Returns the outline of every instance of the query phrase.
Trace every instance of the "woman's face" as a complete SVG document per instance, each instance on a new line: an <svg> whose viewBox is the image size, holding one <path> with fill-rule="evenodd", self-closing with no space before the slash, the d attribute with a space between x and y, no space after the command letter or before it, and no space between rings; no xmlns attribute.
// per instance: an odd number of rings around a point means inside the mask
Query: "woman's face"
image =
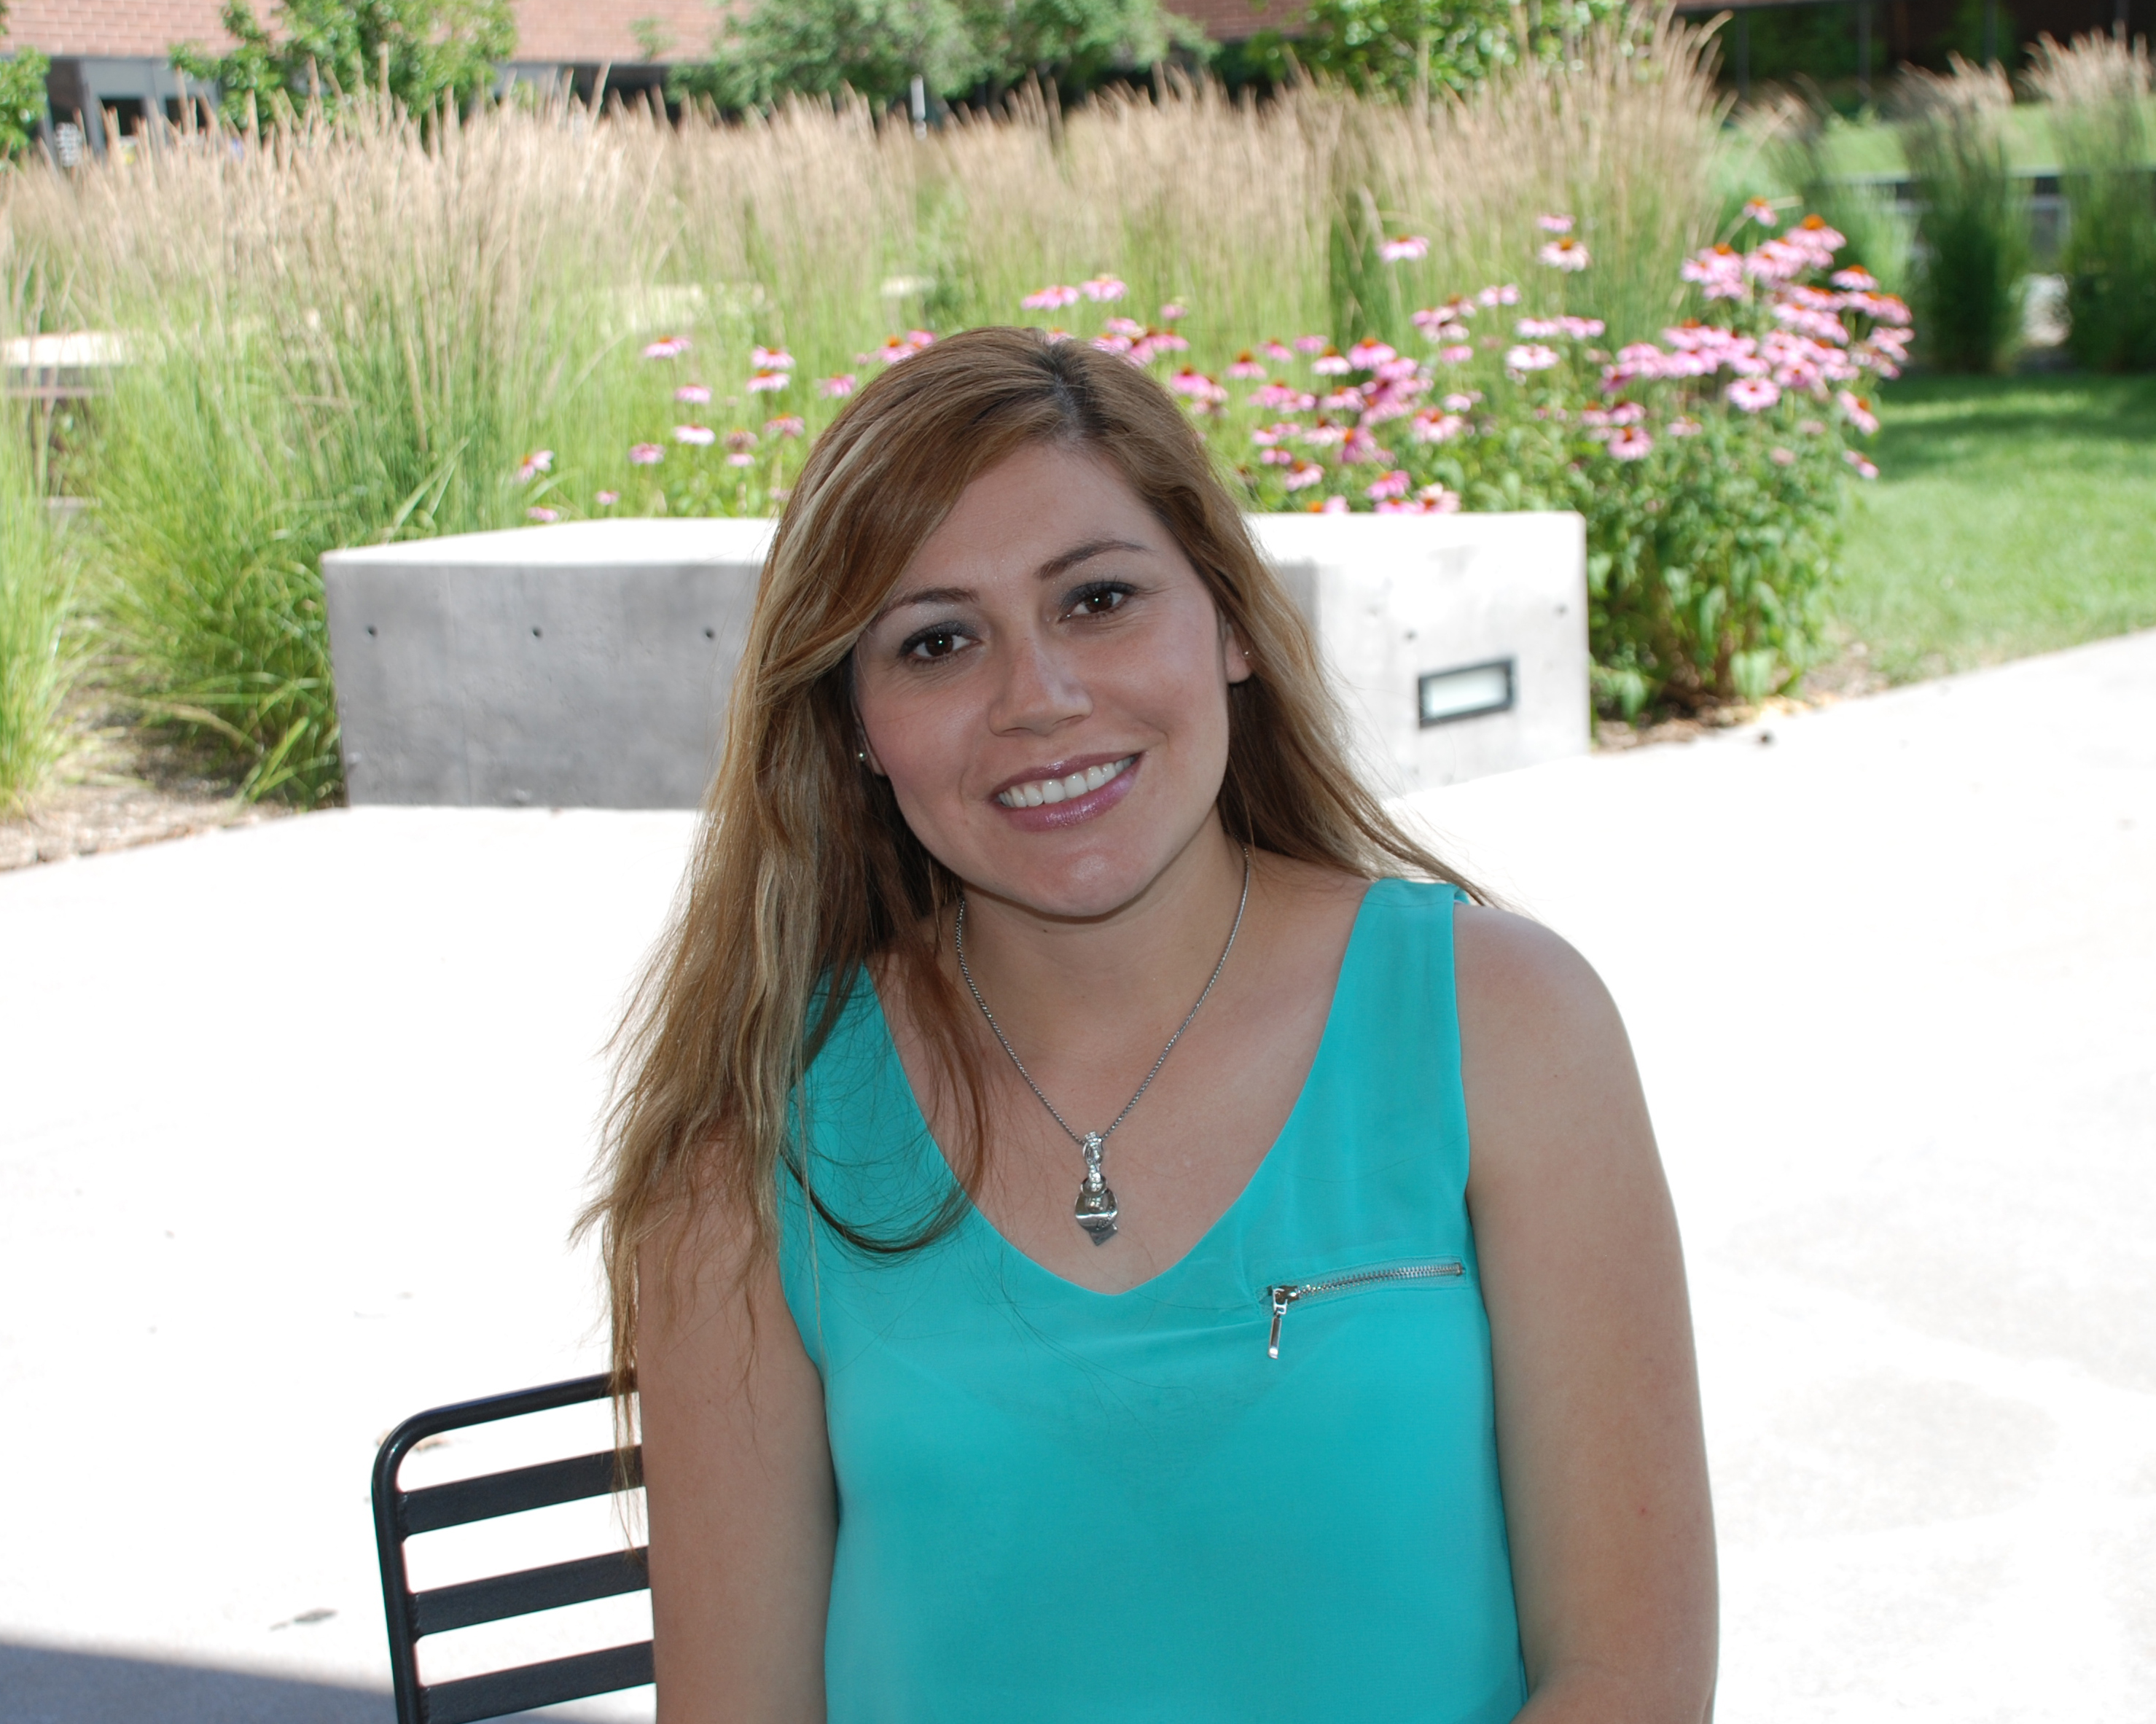
<svg viewBox="0 0 2156 1724"><path fill-rule="evenodd" d="M928 850L972 888L1057 917L1105 916L1136 898L1210 825L1228 756L1227 685L1250 674L1245 654L1173 537L1108 463L1087 453L1045 444L1025 449L978 477L904 572L854 651L855 694L870 767L888 777L907 824Z"/></svg>

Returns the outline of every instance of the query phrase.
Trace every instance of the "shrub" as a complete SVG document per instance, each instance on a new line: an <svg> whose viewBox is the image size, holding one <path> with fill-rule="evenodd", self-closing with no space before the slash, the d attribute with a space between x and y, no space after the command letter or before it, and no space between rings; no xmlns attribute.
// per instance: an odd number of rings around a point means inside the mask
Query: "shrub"
<svg viewBox="0 0 2156 1724"><path fill-rule="evenodd" d="M2022 284L2031 256L2026 201L2022 185L2010 172L2005 121L2012 104L2010 86L1998 68L1980 69L1955 55L1948 75L1914 69L1905 75L1898 130L1917 199L1916 275L1912 296L1925 329L1924 357L1943 371L1985 372L2000 369L2010 358L2020 340Z"/></svg>
<svg viewBox="0 0 2156 1724"><path fill-rule="evenodd" d="M353 99L370 91L393 100L409 113L430 114L445 100L466 109L493 83L495 65L513 56L516 30L507 0L280 0L271 25L257 19L251 0L226 0L219 20L236 44L229 53L214 57L192 44L182 44L172 55L176 69L218 85L227 121L243 126L257 116L264 122L320 100Z"/></svg>
<svg viewBox="0 0 2156 1724"><path fill-rule="evenodd" d="M2146 42L2128 46L2102 36L2085 34L2064 49L2046 35L2039 44L2030 81L2049 103L2051 129L2060 150L2070 224L2061 265L2066 276L2070 349L2082 365L2102 371L2156 369L2156 172L2150 167L2153 142L2146 105L2153 81Z"/></svg>

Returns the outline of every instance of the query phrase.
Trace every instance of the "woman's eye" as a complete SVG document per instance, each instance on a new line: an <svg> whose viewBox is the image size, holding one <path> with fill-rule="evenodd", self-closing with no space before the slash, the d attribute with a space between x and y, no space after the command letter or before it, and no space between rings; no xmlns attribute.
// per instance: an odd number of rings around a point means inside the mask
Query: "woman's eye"
<svg viewBox="0 0 2156 1724"><path fill-rule="evenodd" d="M967 638L956 628L939 627L923 630L910 637L902 646L902 657L917 660L935 660L950 656Z"/></svg>
<svg viewBox="0 0 2156 1724"><path fill-rule="evenodd" d="M1088 588L1081 592L1072 603L1071 612L1074 615L1095 616L1108 614L1120 608L1131 593L1130 587L1117 584Z"/></svg>

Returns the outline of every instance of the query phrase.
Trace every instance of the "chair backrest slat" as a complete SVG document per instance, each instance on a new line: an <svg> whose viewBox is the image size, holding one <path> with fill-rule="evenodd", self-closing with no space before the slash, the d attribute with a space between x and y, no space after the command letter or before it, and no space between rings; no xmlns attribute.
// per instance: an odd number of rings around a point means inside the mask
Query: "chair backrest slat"
<svg viewBox="0 0 2156 1724"><path fill-rule="evenodd" d="M652 1646L648 1641L430 1686L426 1691L425 1724L471 1724L564 1701L649 1683L653 1680Z"/></svg>
<svg viewBox="0 0 2156 1724"><path fill-rule="evenodd" d="M400 1523L404 1535L409 1536L550 1506L610 1494L617 1485L617 1460L612 1450L541 1464L401 1493ZM640 1481L640 1469L631 1467L630 1488Z"/></svg>
<svg viewBox="0 0 2156 1724"><path fill-rule="evenodd" d="M644 1547L630 1552L617 1552L429 1590L415 1594L411 1601L414 1638L638 1591L649 1586Z"/></svg>
<svg viewBox="0 0 2156 1724"><path fill-rule="evenodd" d="M437 1684L420 1680L416 1646L427 1635L644 1590L649 1584L645 1549L621 1550L439 1588L414 1595L409 1586L403 1547L409 1537L634 1488L642 1483L640 1449L629 1449L624 1470L612 1451L585 1455L405 1491L397 1482L403 1461L418 1444L444 1433L602 1399L611 1391L606 1377L595 1376L429 1410L404 1421L380 1444L373 1471L374 1509L398 1724L467 1724L650 1683L654 1677L649 1640Z"/></svg>

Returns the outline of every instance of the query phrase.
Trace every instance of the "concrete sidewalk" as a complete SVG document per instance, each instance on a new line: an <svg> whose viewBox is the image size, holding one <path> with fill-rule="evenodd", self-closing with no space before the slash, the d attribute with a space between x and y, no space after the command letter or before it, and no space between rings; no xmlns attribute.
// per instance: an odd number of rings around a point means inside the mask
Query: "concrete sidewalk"
<svg viewBox="0 0 2156 1724"><path fill-rule="evenodd" d="M2156 634L2144 634L1676 747L1567 762L1423 795L1415 804L1493 884L1572 938L1604 972L1631 1023L1669 1159L1692 1264L1725 1559L1724 1724L2156 1718ZM389 1714L366 1487L374 1442L418 1406L595 1369L602 1357L590 1256L567 1248L603 1085L599 1045L674 889L690 827L682 814L382 809L324 814L0 876L0 1724L247 1719L383 1724ZM462 1465L458 1444L414 1463Z"/></svg>

